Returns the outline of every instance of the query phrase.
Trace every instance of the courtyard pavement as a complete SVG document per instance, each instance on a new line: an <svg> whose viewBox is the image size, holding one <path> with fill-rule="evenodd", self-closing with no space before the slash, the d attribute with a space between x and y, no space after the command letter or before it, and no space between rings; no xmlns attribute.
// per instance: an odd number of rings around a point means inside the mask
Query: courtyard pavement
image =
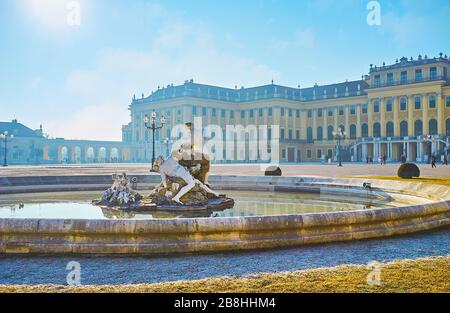
<svg viewBox="0 0 450 313"><path fill-rule="evenodd" d="M59 165L37 166L16 166L0 167L0 177L37 176L83 175L101 175L122 172L136 175L149 174L150 164L84 164L82 165ZM378 164L344 163L342 167L338 167L336 164L303 163L301 164L283 164L280 166L284 176L311 176L334 177L357 176L396 176L399 163L382 165ZM222 164L218 165L212 165L210 174L215 175L245 175L254 176L263 175L266 164ZM418 164L421 172L421 177L444 178L450 178L450 166L439 164L433 169L430 164Z"/></svg>

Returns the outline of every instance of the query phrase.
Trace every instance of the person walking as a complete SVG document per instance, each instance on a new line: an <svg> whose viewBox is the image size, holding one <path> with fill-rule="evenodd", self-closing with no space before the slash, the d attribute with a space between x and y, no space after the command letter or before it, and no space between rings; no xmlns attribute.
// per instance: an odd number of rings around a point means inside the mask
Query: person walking
<svg viewBox="0 0 450 313"><path fill-rule="evenodd" d="M448 165L448 155L446 154L444 154L443 163L443 165Z"/></svg>
<svg viewBox="0 0 450 313"><path fill-rule="evenodd" d="M436 168L436 156L433 154L431 157L431 164L432 168Z"/></svg>

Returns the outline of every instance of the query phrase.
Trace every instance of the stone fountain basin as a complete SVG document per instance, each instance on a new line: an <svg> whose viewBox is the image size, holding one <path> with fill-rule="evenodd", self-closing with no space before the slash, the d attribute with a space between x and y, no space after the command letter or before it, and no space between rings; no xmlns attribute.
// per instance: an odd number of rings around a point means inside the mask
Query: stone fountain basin
<svg viewBox="0 0 450 313"><path fill-rule="evenodd" d="M412 233L450 225L450 187L423 183L379 180L300 177L211 176L209 182L215 189L234 190L232 189L304 192L321 192L364 196L368 192L361 187L364 181L370 181L377 196L389 197L391 194L420 197L428 200L424 203L393 208L364 210L344 212L333 212L267 216L134 220L37 219L0 219L0 253L82 253L105 254L163 254L255 249L262 249L381 237ZM60 176L50 177L4 178L0 180L0 193L54 191L103 190L111 184L111 178L108 174L99 176ZM159 182L159 177L155 175L139 177L140 189L147 189Z"/></svg>

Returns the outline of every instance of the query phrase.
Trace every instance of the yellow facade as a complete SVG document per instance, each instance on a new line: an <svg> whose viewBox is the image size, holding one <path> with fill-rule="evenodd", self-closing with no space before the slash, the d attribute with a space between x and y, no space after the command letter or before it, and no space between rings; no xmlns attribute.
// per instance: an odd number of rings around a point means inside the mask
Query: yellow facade
<svg viewBox="0 0 450 313"><path fill-rule="evenodd" d="M153 110L168 117L168 122L160 132L158 142L169 136L170 128L177 124L192 121L195 116L202 117L203 125L216 124L224 128L229 125L280 125L280 160L290 162L319 161L326 156L336 158L336 138L332 133L339 129L345 130L346 136L341 143L341 157L348 161L364 161L370 158L375 159L384 155L388 160L399 161L402 156L411 161L427 161L432 154L441 157L445 156L450 134L450 88L448 74L450 70L450 60L442 56L438 58L410 60L403 58L390 66L372 67L363 80L301 89L285 87L272 84L253 88L230 89L197 84L192 81L176 87L170 86L160 89L147 98L134 99L131 106L132 118L132 141L146 147L149 139L142 122L143 116Z"/></svg>

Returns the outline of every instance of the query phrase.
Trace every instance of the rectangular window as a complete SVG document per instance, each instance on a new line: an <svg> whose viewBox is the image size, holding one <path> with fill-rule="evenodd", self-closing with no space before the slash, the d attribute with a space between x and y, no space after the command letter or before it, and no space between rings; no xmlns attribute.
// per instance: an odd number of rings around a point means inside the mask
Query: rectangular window
<svg viewBox="0 0 450 313"><path fill-rule="evenodd" d="M342 116L344 115L344 106L339 106L339 115Z"/></svg>
<svg viewBox="0 0 450 313"><path fill-rule="evenodd" d="M387 84L392 85L394 81L393 77L393 73L387 73Z"/></svg>
<svg viewBox="0 0 450 313"><path fill-rule="evenodd" d="M291 117L292 117L293 113L291 108L289 108L288 111L288 116Z"/></svg>
<svg viewBox="0 0 450 313"><path fill-rule="evenodd" d="M230 119L234 119L234 112L232 109L230 112Z"/></svg>
<svg viewBox="0 0 450 313"><path fill-rule="evenodd" d="M195 105L193 105L192 108L192 114L195 115L197 114L197 109Z"/></svg>
<svg viewBox="0 0 450 313"><path fill-rule="evenodd" d="M270 141L272 138L272 130L269 126L268 131L268 140Z"/></svg>
<svg viewBox="0 0 450 313"><path fill-rule="evenodd" d="M430 70L430 78L431 80L435 80L437 77L437 68L435 67L431 67Z"/></svg>
<svg viewBox="0 0 450 313"><path fill-rule="evenodd" d="M300 116L300 110L297 109L296 112L296 118L299 118Z"/></svg>
<svg viewBox="0 0 450 313"><path fill-rule="evenodd" d="M362 115L363 114L367 114L368 110L368 105L367 103L363 103L361 106Z"/></svg>
<svg viewBox="0 0 450 313"><path fill-rule="evenodd" d="M322 150L321 149L317 149L317 159L321 159L322 157Z"/></svg>
<svg viewBox="0 0 450 313"><path fill-rule="evenodd" d="M434 95L430 95L432 96L429 96L429 108L436 108L436 97Z"/></svg>
<svg viewBox="0 0 450 313"><path fill-rule="evenodd" d="M307 112L307 116L308 118L312 118L312 111L310 108Z"/></svg>
<svg viewBox="0 0 450 313"><path fill-rule="evenodd" d="M317 115L318 117L322 117L323 111L322 107L321 109L320 107L317 111Z"/></svg>
<svg viewBox="0 0 450 313"><path fill-rule="evenodd" d="M299 140L300 138L300 131L298 130L296 130L296 139Z"/></svg>
<svg viewBox="0 0 450 313"><path fill-rule="evenodd" d="M307 158L310 159L311 159L312 155L311 149L307 149Z"/></svg>
<svg viewBox="0 0 450 313"><path fill-rule="evenodd" d="M272 116L273 115L273 111L272 107L269 107L268 110L268 116Z"/></svg>
<svg viewBox="0 0 450 313"><path fill-rule="evenodd" d="M447 96L446 99L446 107L449 108L450 108L450 96Z"/></svg>
<svg viewBox="0 0 450 313"><path fill-rule="evenodd" d="M241 119L245 119L245 110L241 110L240 115Z"/></svg>
<svg viewBox="0 0 450 313"><path fill-rule="evenodd" d="M400 101L400 110L402 111L406 111L407 107L407 103L406 98L401 98Z"/></svg>
<svg viewBox="0 0 450 313"><path fill-rule="evenodd" d="M330 107L328 109L328 115L329 117L333 116L333 109L334 108Z"/></svg>
<svg viewBox="0 0 450 313"><path fill-rule="evenodd" d="M285 114L285 109L283 107L279 110L281 110L280 113L281 116L284 116Z"/></svg>
<svg viewBox="0 0 450 313"><path fill-rule="evenodd" d="M205 116L207 115L207 108L206 107L202 107L202 115Z"/></svg>
<svg viewBox="0 0 450 313"><path fill-rule="evenodd" d="M415 72L415 80L417 81L421 81L422 79L422 70L420 69L416 69Z"/></svg>
<svg viewBox="0 0 450 313"><path fill-rule="evenodd" d="M374 113L378 113L379 111L379 101L377 100L375 101L374 102L374 111L373 109Z"/></svg>
<svg viewBox="0 0 450 313"><path fill-rule="evenodd" d="M282 149L282 159L286 159L286 149Z"/></svg>
<svg viewBox="0 0 450 313"><path fill-rule="evenodd" d="M351 105L350 108L350 115L355 115L356 113L356 106L355 105Z"/></svg>
<svg viewBox="0 0 450 313"><path fill-rule="evenodd" d="M374 76L374 85L376 86L380 86L380 75L378 74Z"/></svg>
<svg viewBox="0 0 450 313"><path fill-rule="evenodd" d="M212 117L216 117L216 108L212 108L212 109L211 113Z"/></svg>
<svg viewBox="0 0 450 313"><path fill-rule="evenodd" d="M388 99L386 103L386 111L388 112L392 112L392 100L390 99Z"/></svg>
<svg viewBox="0 0 450 313"><path fill-rule="evenodd" d="M407 71L402 71L400 77L401 83L406 83L407 81Z"/></svg>
<svg viewBox="0 0 450 313"><path fill-rule="evenodd" d="M225 118L226 114L226 112L223 108L221 111L221 117L224 118Z"/></svg>
<svg viewBox="0 0 450 313"><path fill-rule="evenodd" d="M252 108L249 112L250 119L251 118L255 117L254 116L254 111Z"/></svg>
<svg viewBox="0 0 450 313"><path fill-rule="evenodd" d="M280 129L280 139L283 140L285 139L285 131L282 127L282 129Z"/></svg>
<svg viewBox="0 0 450 313"><path fill-rule="evenodd" d="M415 108L416 110L421 109L421 98L420 96L416 96L415 99L414 104L415 102Z"/></svg>
<svg viewBox="0 0 450 313"><path fill-rule="evenodd" d="M293 133L292 129L289 129L288 132L288 136L289 140L292 140L293 138Z"/></svg>
<svg viewBox="0 0 450 313"><path fill-rule="evenodd" d="M261 108L257 111L259 111L259 117L262 117L263 115L263 109Z"/></svg>

